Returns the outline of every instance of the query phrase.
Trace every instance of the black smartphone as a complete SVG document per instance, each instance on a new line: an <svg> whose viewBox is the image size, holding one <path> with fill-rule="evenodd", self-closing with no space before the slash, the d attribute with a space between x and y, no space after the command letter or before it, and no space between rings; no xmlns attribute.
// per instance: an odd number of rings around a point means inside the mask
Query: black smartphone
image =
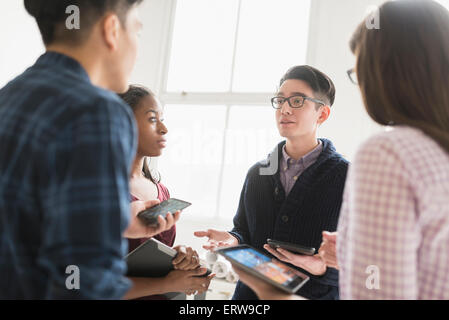
<svg viewBox="0 0 449 320"><path fill-rule="evenodd" d="M267 243L274 249L281 248L299 254L313 256L315 253L315 248L302 246L296 244L278 241L277 240L267 239Z"/></svg>
<svg viewBox="0 0 449 320"><path fill-rule="evenodd" d="M159 225L157 219L160 214L165 218L168 212L173 214L178 211L186 208L192 205L191 203L182 200L171 198L162 202L158 205L150 208L143 211L138 214L138 218L142 220L146 225L153 226Z"/></svg>

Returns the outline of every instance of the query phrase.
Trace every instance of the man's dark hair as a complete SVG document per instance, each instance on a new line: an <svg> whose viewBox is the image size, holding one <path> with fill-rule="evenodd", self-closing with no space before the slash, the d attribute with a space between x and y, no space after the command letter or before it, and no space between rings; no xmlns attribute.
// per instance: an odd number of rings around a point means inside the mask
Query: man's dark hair
<svg viewBox="0 0 449 320"><path fill-rule="evenodd" d="M280 82L280 87L287 80L301 80L307 83L315 93L315 98L321 100L328 105L332 106L335 100L336 89L331 79L326 75L322 72L310 66L305 65L301 66L297 66L290 68L282 78Z"/></svg>
<svg viewBox="0 0 449 320"><path fill-rule="evenodd" d="M79 44L86 38L92 27L106 12L110 11L115 12L124 26L126 22L126 15L131 7L142 2L144 0L24 0L24 4L27 12L35 18L39 28L45 45L49 45L55 42L60 42L74 44ZM66 12L67 6L76 5L80 11L80 29L66 29L65 22L69 16Z"/></svg>

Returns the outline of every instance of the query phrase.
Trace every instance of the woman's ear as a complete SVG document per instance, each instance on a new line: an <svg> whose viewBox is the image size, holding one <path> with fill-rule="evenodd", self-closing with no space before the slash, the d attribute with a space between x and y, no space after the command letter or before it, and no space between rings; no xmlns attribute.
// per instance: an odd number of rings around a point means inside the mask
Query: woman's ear
<svg viewBox="0 0 449 320"><path fill-rule="evenodd" d="M104 17L101 23L102 33L107 47L113 51L115 51L118 49L121 23L117 15L112 13L110 13Z"/></svg>

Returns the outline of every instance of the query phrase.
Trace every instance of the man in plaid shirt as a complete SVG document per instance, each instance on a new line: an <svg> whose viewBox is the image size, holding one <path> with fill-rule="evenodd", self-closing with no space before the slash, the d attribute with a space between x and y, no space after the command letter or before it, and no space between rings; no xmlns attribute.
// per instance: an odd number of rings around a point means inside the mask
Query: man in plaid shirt
<svg viewBox="0 0 449 320"><path fill-rule="evenodd" d="M134 203L130 213L128 178L136 147L136 130L133 114L114 92L124 92L136 57L138 33L142 27L136 12L140 0L24 0L27 11L36 18L47 50L35 64L0 90L0 299L116 299L124 297L130 288L130 281L124 277L126 266L123 256L127 249L123 236L132 237L151 236L172 226L179 214L160 221L160 228L148 229L137 222L136 213L155 203ZM65 29L66 8L70 5L78 5L81 15L81 30ZM79 286L70 286L68 279L74 269L78 271Z"/></svg>

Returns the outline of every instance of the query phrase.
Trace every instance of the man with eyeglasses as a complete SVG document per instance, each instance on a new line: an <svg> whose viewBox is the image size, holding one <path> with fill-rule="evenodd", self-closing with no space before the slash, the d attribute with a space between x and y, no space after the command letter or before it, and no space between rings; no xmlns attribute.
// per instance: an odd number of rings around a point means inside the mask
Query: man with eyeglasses
<svg viewBox="0 0 449 320"><path fill-rule="evenodd" d="M327 231L336 231L348 165L347 161L337 153L331 141L317 138L317 129L329 118L335 98L335 87L330 78L315 68L308 66L296 66L287 71L281 80L278 93L270 102L276 110L276 120L279 133L287 140L278 144L266 160L257 163L248 172L241 194L239 206L234 219L234 228L229 232L212 230L194 232L197 237L208 237L208 244L202 247L209 250L240 244L246 244L266 251L280 260L291 264L310 276L310 280L296 293L308 299L338 299L338 271L332 268L328 268L319 255L303 256L280 249L273 250L266 243L268 238L318 249L322 241L322 232ZM238 282L233 299L238 300L252 300L257 298L253 291L242 282Z"/></svg>

